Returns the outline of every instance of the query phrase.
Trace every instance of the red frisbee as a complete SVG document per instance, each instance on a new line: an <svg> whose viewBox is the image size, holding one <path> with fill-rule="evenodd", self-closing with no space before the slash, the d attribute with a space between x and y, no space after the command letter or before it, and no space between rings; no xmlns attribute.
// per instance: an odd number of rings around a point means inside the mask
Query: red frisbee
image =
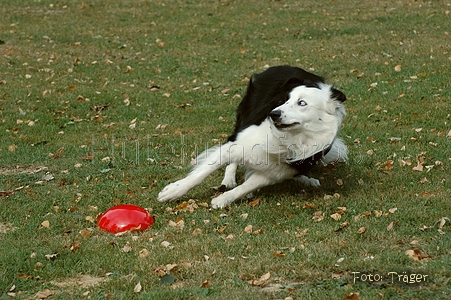
<svg viewBox="0 0 451 300"><path fill-rule="evenodd" d="M154 220L144 208L135 205L127 204L123 204L121 205L115 206L109 209L105 212L97 216L98 226L102 229L109 232L115 233L127 231L144 231L150 226L154 224Z"/></svg>

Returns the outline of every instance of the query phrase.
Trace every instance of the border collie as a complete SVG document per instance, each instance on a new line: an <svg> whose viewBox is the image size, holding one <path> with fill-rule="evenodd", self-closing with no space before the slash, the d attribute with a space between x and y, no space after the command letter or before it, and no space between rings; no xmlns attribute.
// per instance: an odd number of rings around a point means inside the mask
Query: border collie
<svg viewBox="0 0 451 300"><path fill-rule="evenodd" d="M195 159L194 168L185 178L168 185L158 194L158 201L163 202L174 200L183 196L191 189L199 184L209 175L222 166L227 165L222 185L229 190L212 199L211 204L212 208L222 208L262 187L281 182L288 179L293 179L309 186L320 186L320 181L305 175L310 168L320 163L324 165L347 160L347 147L338 136L345 111L343 104L347 97L336 88L324 82L323 78L299 68L290 66L276 66L254 75L250 81L245 95L237 109L237 118L234 131L225 143L208 149ZM239 186L236 182L236 170L241 164L246 168L245 181Z"/></svg>

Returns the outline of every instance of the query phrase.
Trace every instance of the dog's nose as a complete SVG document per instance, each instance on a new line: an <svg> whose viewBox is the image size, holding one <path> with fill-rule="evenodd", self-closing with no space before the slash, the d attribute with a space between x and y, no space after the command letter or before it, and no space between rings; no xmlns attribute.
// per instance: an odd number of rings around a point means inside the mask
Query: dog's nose
<svg viewBox="0 0 451 300"><path fill-rule="evenodd" d="M274 121L278 120L281 116L281 110L275 110L271 111L269 115L273 121Z"/></svg>

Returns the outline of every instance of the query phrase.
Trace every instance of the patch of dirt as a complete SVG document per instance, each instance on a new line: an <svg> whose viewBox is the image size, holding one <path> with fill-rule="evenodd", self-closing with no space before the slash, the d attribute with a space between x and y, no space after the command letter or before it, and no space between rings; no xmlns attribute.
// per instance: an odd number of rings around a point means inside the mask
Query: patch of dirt
<svg viewBox="0 0 451 300"><path fill-rule="evenodd" d="M80 275L74 278L66 278L59 281L55 280L50 282L52 284L60 288L86 288L95 286L105 282L109 281L109 279L105 277L97 277L89 275Z"/></svg>
<svg viewBox="0 0 451 300"><path fill-rule="evenodd" d="M18 165L16 166L0 166L0 175L9 175L30 174L35 174L45 170L48 170L48 168L44 166L22 166Z"/></svg>

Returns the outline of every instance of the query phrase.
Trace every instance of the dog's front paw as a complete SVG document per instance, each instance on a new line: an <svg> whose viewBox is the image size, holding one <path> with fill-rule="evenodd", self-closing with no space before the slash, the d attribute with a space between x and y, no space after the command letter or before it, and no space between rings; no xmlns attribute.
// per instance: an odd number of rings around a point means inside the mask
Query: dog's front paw
<svg viewBox="0 0 451 300"><path fill-rule="evenodd" d="M307 186L315 187L319 187L321 185L319 180L314 178L310 178L304 175L299 175L301 176L296 176L294 179L299 182Z"/></svg>
<svg viewBox="0 0 451 300"><path fill-rule="evenodd" d="M227 189L231 189L236 187L237 186L237 182L236 182L235 178L231 177L224 177L223 181L222 181L221 185L227 188Z"/></svg>
<svg viewBox="0 0 451 300"><path fill-rule="evenodd" d="M179 181L167 185L158 195L157 201L162 202L172 201L177 199L181 197L189 191L189 187L188 187L184 184L183 180L179 180Z"/></svg>
<svg viewBox="0 0 451 300"><path fill-rule="evenodd" d="M226 192L212 199L211 203L211 207L215 209L222 208L223 208L231 203L235 200L232 196L231 198L230 196L231 195Z"/></svg>

